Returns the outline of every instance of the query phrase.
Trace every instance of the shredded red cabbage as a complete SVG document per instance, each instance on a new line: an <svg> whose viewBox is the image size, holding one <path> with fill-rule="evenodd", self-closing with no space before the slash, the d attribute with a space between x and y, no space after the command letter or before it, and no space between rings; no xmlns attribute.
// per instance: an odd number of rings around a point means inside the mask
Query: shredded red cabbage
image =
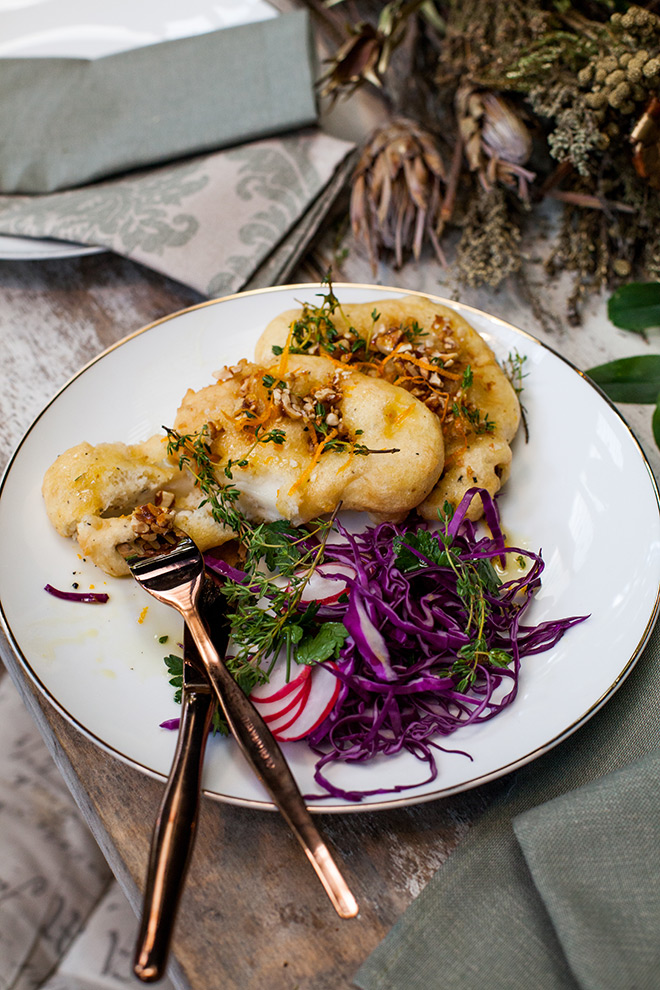
<svg viewBox="0 0 660 990"><path fill-rule="evenodd" d="M342 619L350 634L339 656L336 674L343 684L332 712L306 740L318 757L314 778L326 796L358 801L367 795L394 792L421 785L417 783L367 791L347 791L330 782L325 770L337 763L361 763L376 756L408 751L429 765L428 783L438 776L433 750L443 750L437 739L451 735L458 727L491 719L515 700L522 658L552 648L570 627L586 619L584 615L527 626L521 620L541 582L542 555L508 546L505 553L524 559L528 566L514 579L506 579L493 590L485 590L486 616L480 636L485 652L474 659L474 682L468 687L461 686L461 674L452 670L462 647L469 649L474 637L474 617L470 623L466 602L459 592L460 579L450 565L435 562L410 544L409 551L419 559L420 568L403 573L397 562L397 546L424 527L384 523L353 536L338 524L342 542L327 544L321 571L331 575L333 562L351 566L357 575L353 579L340 572L348 587L348 603L323 606L318 617ZM484 490L470 489L446 526L446 536L462 560L472 564L504 558L505 542L495 501ZM490 535L478 535L478 528L464 517L473 497L481 496ZM507 653L512 661L505 667L489 663L489 655L499 658Z"/></svg>
<svg viewBox="0 0 660 990"><path fill-rule="evenodd" d="M588 617L578 616L548 621L534 626L524 625L522 619L540 583L544 566L541 554L506 545L496 503L486 490L471 488L439 533L420 522L400 525L387 522L352 535L337 521L339 542L327 542L319 572L327 577L333 575L333 565L341 565L335 572L348 588L345 596L319 607L316 618L343 622L349 633L333 671L342 683L333 711L305 740L318 757L314 779L325 793L306 796L310 799L333 797L358 802L368 795L398 792L432 782L438 773L434 751L470 754L443 746L439 742L463 726L491 719L515 700L522 658L548 650L556 644L568 629ZM427 780L364 791L342 789L327 778L327 769L340 763L363 763L379 755L391 755L406 750L428 766ZM449 548L471 572L488 571L494 579L482 587L483 621L470 614L469 598L465 596L464 573L442 560L442 550ZM498 580L491 565L513 555L525 563L518 578ZM207 553L207 565L234 582L246 582L248 575ZM481 497L488 533L465 517L474 497ZM469 663L457 664L457 659L474 647L476 631L480 646ZM401 565L400 547L409 554L406 568ZM431 543L418 539L423 530ZM467 668L471 673L469 685L464 682ZM420 544L430 548L431 555L420 550Z"/></svg>
<svg viewBox="0 0 660 990"><path fill-rule="evenodd" d="M67 601L96 604L105 604L109 599L109 595L105 593L68 591L59 590L48 583L43 589L53 596Z"/></svg>

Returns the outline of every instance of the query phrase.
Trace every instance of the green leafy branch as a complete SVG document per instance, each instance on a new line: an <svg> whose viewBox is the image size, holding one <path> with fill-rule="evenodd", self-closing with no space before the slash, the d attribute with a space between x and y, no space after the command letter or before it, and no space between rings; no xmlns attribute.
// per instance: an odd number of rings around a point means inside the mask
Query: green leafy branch
<svg viewBox="0 0 660 990"><path fill-rule="evenodd" d="M602 388L613 402L649 404L654 406L652 417L652 430L656 444L660 449L660 354L647 354L618 359L586 370L589 377ZM613 293L608 302L608 315L612 323L619 328L644 335L648 329L660 327L660 282L632 283L622 286Z"/></svg>

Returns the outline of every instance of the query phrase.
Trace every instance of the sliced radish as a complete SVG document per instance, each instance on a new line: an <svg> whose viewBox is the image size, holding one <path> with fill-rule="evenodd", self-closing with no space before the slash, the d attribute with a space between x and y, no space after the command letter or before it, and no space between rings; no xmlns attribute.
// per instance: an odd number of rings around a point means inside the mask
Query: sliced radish
<svg viewBox="0 0 660 990"><path fill-rule="evenodd" d="M268 720L268 726L276 739L280 738L279 733L286 730L298 720L308 701L312 682L310 677L303 686L297 699L293 710L279 713L274 718L273 714Z"/></svg>
<svg viewBox="0 0 660 990"><path fill-rule="evenodd" d="M355 578L355 570L349 566L337 563L324 565L313 572L302 593L301 602L317 601L322 604L329 604L334 602L347 591L347 580Z"/></svg>
<svg viewBox="0 0 660 990"><path fill-rule="evenodd" d="M310 688L308 684L310 678L306 678L301 684L297 690L288 694L281 702L275 706L271 703L263 704L257 700L253 702L258 710L262 710L262 718L268 723L280 718L295 708L299 708L301 701L305 700Z"/></svg>
<svg viewBox="0 0 660 990"><path fill-rule="evenodd" d="M258 685L251 691L250 698L253 703L266 704L280 702L301 687L309 675L309 668L305 666L299 667L295 664L287 665L286 660L278 659L270 673L268 682ZM295 674L291 679L287 680L289 674Z"/></svg>
<svg viewBox="0 0 660 990"><path fill-rule="evenodd" d="M306 701L302 706L297 716L285 725L280 725L276 727L270 726L274 736L281 741L294 741L303 739L325 719L331 711L337 699L340 689L340 681L329 668L337 669L335 664L330 661L311 667L312 675L308 682L310 688Z"/></svg>

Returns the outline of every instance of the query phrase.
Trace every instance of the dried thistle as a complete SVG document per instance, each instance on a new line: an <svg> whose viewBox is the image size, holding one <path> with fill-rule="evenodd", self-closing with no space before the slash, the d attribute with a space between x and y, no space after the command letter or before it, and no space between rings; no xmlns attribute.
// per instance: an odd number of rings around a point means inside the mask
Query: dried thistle
<svg viewBox="0 0 660 990"><path fill-rule="evenodd" d="M351 225L356 238L366 244L373 267L382 249L393 251L395 267L401 267L406 253L411 251L415 259L419 258L424 240L428 238L442 263L444 258L435 230L441 205L441 192L445 178L445 169L436 142L430 134L413 121L402 117L396 117L373 133L359 159L352 182L350 206Z"/></svg>
<svg viewBox="0 0 660 990"><path fill-rule="evenodd" d="M379 68L382 58L384 40L372 25L362 22L354 27L349 38L328 61L329 69L320 81L321 95L335 98L342 92L348 95L364 83L369 82L380 87L381 83L381 73Z"/></svg>

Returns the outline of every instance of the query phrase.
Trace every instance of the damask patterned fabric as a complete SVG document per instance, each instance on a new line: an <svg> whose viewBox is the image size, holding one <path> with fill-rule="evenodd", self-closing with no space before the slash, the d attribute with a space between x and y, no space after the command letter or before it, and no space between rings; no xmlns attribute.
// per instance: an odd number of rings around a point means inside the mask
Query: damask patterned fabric
<svg viewBox="0 0 660 990"><path fill-rule="evenodd" d="M117 883L113 882L88 919L86 925L60 961L55 971L38 990L125 990L129 987L139 987L139 982L132 976L132 965L137 927L136 918L128 902ZM158 990L174 990L174 984L165 976L158 984Z"/></svg>
<svg viewBox="0 0 660 990"><path fill-rule="evenodd" d="M265 139L159 168L140 171L123 178L45 196L0 196L0 233L65 240L106 247L195 288L206 297L217 297L246 288L276 283L292 268L323 218L342 181L353 145L312 128L283 137Z"/></svg>

